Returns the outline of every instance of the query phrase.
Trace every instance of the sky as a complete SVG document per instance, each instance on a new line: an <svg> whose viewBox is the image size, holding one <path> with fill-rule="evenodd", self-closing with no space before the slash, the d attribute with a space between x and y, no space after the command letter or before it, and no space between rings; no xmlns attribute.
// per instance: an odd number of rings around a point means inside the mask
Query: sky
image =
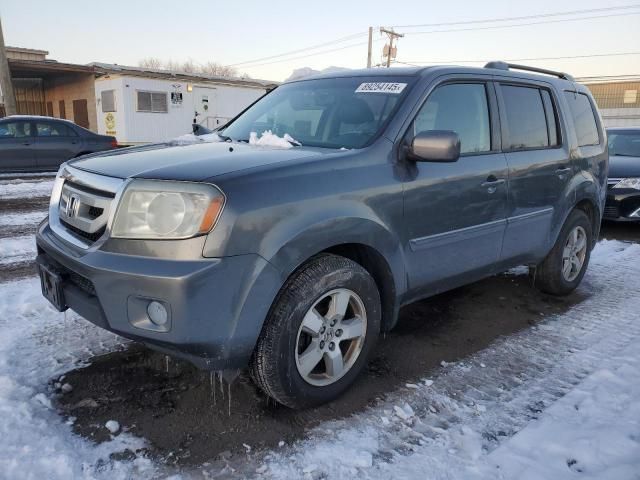
<svg viewBox="0 0 640 480"><path fill-rule="evenodd" d="M212 1L182 2L159 0L110 0L106 2L67 0L57 2L34 0L0 0L0 15L7 45L48 50L50 58L69 63L101 62L135 66L144 57L201 63L213 61L226 65L237 65L238 71L254 78L282 81L296 68L309 67L319 70L331 66L358 68L366 66L368 26L374 26L373 64L380 62L385 39L379 32L379 26L392 27L406 35L398 41L397 61L420 64L457 64L468 60L477 62L464 65L482 66L485 61L523 59L522 63L564 71L580 76L640 75L640 54L563 59L528 60L537 58L640 52L640 1L628 0L539 0L532 2L513 0L453 0L442 2L420 0L364 1L327 0L311 2L276 0L268 1ZM637 5L634 9L605 11L560 17L550 17L506 22L440 26L449 23L615 7ZM260 61L255 60L326 43L324 47ZM328 43L346 37L350 39L337 43ZM538 23L516 27L504 25ZM578 21L565 21L570 18L584 18ZM430 24L422 27L409 27L417 24Z"/></svg>

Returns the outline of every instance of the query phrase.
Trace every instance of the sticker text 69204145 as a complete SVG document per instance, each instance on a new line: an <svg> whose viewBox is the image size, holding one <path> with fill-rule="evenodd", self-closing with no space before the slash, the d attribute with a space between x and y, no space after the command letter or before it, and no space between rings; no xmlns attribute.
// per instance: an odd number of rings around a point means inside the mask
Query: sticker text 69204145
<svg viewBox="0 0 640 480"><path fill-rule="evenodd" d="M359 85L355 92L358 93L385 93L398 94L402 92L406 86L406 83L388 82L367 82Z"/></svg>

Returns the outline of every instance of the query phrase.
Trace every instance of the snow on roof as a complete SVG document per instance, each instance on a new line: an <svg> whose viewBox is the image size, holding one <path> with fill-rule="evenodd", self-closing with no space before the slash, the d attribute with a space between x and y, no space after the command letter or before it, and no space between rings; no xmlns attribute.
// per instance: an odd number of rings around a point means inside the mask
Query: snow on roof
<svg viewBox="0 0 640 480"><path fill-rule="evenodd" d="M200 73L159 69L112 64L97 62L93 62L88 65L104 71L115 73L123 74L160 76L169 78L184 77L206 81L244 85L265 87L278 85L279 82L249 78L231 77L208 75Z"/></svg>

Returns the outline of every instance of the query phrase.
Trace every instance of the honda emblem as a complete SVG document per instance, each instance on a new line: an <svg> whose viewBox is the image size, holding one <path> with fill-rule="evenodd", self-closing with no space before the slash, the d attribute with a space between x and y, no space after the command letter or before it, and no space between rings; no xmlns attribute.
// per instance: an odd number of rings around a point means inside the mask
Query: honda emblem
<svg viewBox="0 0 640 480"><path fill-rule="evenodd" d="M68 218L72 218L76 216L80 202L78 196L72 193L68 198L65 210L65 214Z"/></svg>

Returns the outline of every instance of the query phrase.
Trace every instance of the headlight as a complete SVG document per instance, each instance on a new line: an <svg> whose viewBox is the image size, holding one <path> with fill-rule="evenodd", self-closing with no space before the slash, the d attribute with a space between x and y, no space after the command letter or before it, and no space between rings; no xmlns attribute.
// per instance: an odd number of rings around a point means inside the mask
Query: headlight
<svg viewBox="0 0 640 480"><path fill-rule="evenodd" d="M640 190L640 177L636 178L626 178L615 184L613 188L617 189L618 188L635 189Z"/></svg>
<svg viewBox="0 0 640 480"><path fill-rule="evenodd" d="M209 232L215 224L223 208L225 200L224 195L212 185L195 183L148 180L133 180L125 189L117 208L110 236L117 238L158 239L182 239Z"/></svg>

